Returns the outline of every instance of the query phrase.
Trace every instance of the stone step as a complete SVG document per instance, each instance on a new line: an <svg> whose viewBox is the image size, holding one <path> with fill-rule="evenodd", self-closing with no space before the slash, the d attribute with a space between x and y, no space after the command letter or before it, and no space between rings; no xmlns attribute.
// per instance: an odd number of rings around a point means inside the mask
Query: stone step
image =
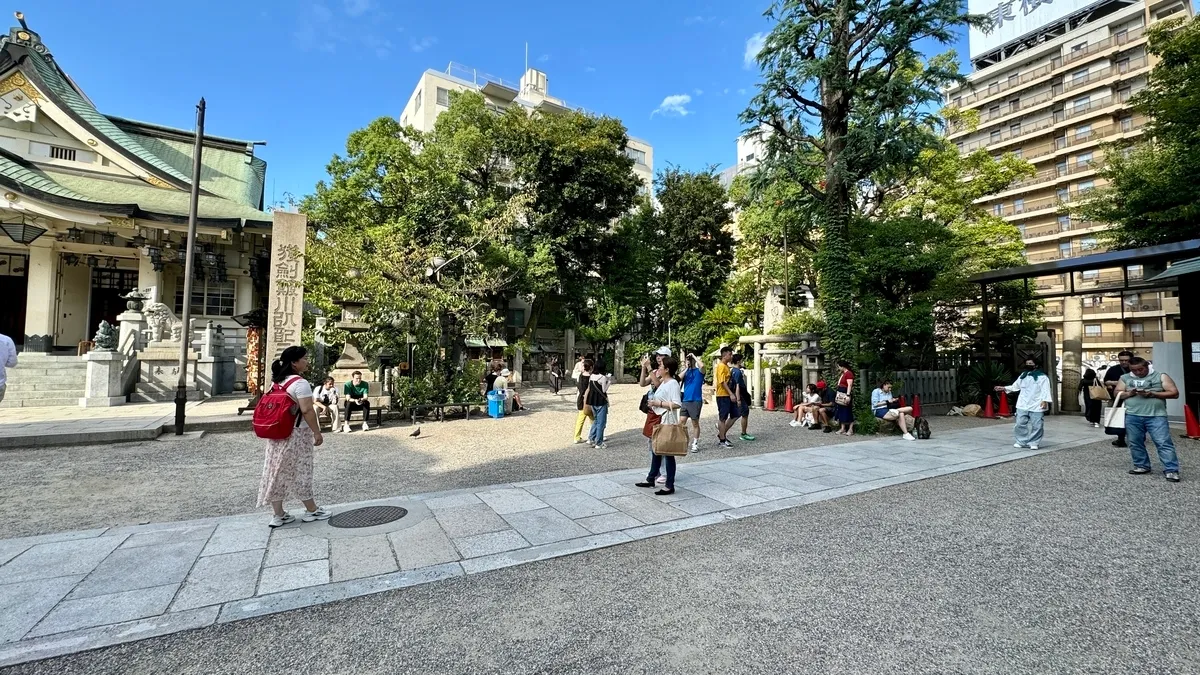
<svg viewBox="0 0 1200 675"><path fill-rule="evenodd" d="M23 377L39 379L63 375L86 374L86 364L81 364L69 366L65 365L60 366L44 367L40 366L32 367L20 365L16 368L8 369L7 373L10 380Z"/></svg>
<svg viewBox="0 0 1200 675"><path fill-rule="evenodd" d="M30 408L47 407L61 408L66 407L73 408L78 407L80 397L66 398L44 399L32 400L11 398L6 395L4 401L0 403L0 409Z"/></svg>
<svg viewBox="0 0 1200 675"><path fill-rule="evenodd" d="M129 400L133 403L156 403L171 402L175 400L175 390L165 391L145 391L140 389L129 396ZM197 401L202 400L203 396L199 390L187 390L187 401Z"/></svg>
<svg viewBox="0 0 1200 675"><path fill-rule="evenodd" d="M86 377L72 377L66 378L54 377L39 380L35 382L9 379L7 383L7 395L11 396L26 392L47 391L83 391L86 387Z"/></svg>
<svg viewBox="0 0 1200 675"><path fill-rule="evenodd" d="M72 396L76 398L80 397L84 395L84 388L65 390L24 391L12 397L26 401L52 399L58 399ZM6 402L11 392L6 392Z"/></svg>

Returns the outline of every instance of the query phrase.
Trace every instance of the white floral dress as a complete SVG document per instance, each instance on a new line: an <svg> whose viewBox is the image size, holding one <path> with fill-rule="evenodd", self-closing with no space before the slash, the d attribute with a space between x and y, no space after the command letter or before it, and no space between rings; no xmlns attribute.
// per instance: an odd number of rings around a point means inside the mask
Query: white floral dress
<svg viewBox="0 0 1200 675"><path fill-rule="evenodd" d="M314 433L303 420L288 438L278 440L268 439L258 497L258 506L264 506L276 501L285 501L289 498L302 501L313 499L313 475ZM287 387L288 395L295 401L313 396L311 386L300 377Z"/></svg>

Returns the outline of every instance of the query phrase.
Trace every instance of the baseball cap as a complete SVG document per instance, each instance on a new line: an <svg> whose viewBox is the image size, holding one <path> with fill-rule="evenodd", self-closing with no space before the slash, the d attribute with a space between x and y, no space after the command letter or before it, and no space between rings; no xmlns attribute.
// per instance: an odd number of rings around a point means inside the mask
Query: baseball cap
<svg viewBox="0 0 1200 675"><path fill-rule="evenodd" d="M660 355L669 356L673 353L670 348L666 346L661 346L655 353Z"/></svg>
<svg viewBox="0 0 1200 675"><path fill-rule="evenodd" d="M827 387L827 383L823 380L821 380L815 383L818 389L823 389Z"/></svg>

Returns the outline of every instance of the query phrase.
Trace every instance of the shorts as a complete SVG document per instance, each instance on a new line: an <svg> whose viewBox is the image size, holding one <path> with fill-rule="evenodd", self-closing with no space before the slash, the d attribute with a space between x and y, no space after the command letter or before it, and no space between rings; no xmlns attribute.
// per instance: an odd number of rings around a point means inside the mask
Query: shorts
<svg viewBox="0 0 1200 675"><path fill-rule="evenodd" d="M898 411L894 409L882 408L876 408L874 411L876 417L880 419L889 420L893 420L899 417Z"/></svg>
<svg viewBox="0 0 1200 675"><path fill-rule="evenodd" d="M683 419L688 419L699 420L701 411L703 406L703 401L683 401L681 405L680 418Z"/></svg>
<svg viewBox="0 0 1200 675"><path fill-rule="evenodd" d="M750 409L750 401L742 401L738 407L739 416L743 418L748 418Z"/></svg>
<svg viewBox="0 0 1200 675"><path fill-rule="evenodd" d="M718 416L721 421L729 419L738 419L740 416L740 406L735 404L730 397L717 397L716 400L718 408Z"/></svg>

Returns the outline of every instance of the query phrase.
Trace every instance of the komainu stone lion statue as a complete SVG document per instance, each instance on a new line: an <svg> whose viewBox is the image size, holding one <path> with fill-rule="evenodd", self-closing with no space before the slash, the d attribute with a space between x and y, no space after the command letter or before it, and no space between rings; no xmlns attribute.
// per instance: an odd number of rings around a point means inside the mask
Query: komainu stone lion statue
<svg viewBox="0 0 1200 675"><path fill-rule="evenodd" d="M180 341L182 332L182 323L168 306L160 302L152 302L146 304L143 310L143 314L148 322L150 341L161 341L169 339L171 341Z"/></svg>

